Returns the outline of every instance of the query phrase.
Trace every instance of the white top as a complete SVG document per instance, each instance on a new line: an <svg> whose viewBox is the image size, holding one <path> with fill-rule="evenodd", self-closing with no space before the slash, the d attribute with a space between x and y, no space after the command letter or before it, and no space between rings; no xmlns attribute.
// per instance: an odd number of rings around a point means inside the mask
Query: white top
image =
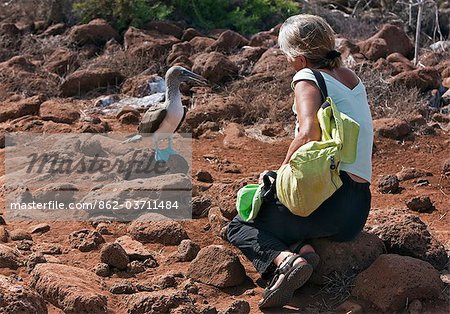
<svg viewBox="0 0 450 314"><path fill-rule="evenodd" d="M360 79L358 84L352 89L351 89L327 73L322 72L328 92L328 96L332 98L336 105L339 111L350 117L360 125L359 135L357 145L357 153L355 162L350 164L342 162L340 166L341 170L351 173L364 179L370 182L372 174L372 158L373 136L373 129L371 113L369 108L365 86ZM311 70L309 69L302 69L294 75L292 83L293 90L295 83L301 80L308 80L313 81L318 84ZM298 134L298 120L296 120L295 136ZM297 114L295 108L295 100L292 110Z"/></svg>

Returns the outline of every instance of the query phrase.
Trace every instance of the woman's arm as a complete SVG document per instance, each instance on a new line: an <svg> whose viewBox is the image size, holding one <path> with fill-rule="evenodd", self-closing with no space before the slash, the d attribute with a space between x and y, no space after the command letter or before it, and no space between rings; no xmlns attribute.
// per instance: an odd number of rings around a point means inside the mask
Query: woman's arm
<svg viewBox="0 0 450 314"><path fill-rule="evenodd" d="M290 145L283 164L287 164L295 151L301 146L311 141L320 140L321 136L321 131L317 117L317 113L321 105L321 94L316 84L311 81L299 81L295 86L295 102L297 117L299 124L299 132Z"/></svg>

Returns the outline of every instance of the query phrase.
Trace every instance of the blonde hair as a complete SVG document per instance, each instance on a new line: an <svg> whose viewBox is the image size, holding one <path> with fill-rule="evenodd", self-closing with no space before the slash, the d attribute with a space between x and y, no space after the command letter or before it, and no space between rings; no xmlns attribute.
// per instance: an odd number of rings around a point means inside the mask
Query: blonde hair
<svg viewBox="0 0 450 314"><path fill-rule="evenodd" d="M291 59L303 55L310 63L319 68L339 68L342 64L342 60L339 53L335 51L335 44L334 31L326 21L322 18L314 15L300 14L288 18L282 25L279 32L278 41L280 48L287 57Z"/></svg>

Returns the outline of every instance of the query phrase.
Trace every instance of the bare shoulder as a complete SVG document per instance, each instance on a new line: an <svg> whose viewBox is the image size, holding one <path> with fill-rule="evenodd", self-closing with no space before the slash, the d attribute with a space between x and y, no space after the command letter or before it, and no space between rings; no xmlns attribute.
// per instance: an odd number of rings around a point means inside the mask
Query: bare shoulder
<svg viewBox="0 0 450 314"><path fill-rule="evenodd" d="M355 86L359 83L359 79L357 75L351 70L345 67L341 67L337 69L335 69L335 74L337 79L346 85L350 87L354 87Z"/></svg>

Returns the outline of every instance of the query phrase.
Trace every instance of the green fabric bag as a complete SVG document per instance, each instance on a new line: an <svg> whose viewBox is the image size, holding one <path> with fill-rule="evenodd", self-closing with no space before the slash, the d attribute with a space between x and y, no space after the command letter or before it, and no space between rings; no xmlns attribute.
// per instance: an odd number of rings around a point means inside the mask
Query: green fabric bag
<svg viewBox="0 0 450 314"><path fill-rule="evenodd" d="M240 189L237 194L236 208L240 217L245 221L249 221L254 219L257 215L261 206L262 202L261 190L264 185L252 184L248 184Z"/></svg>

